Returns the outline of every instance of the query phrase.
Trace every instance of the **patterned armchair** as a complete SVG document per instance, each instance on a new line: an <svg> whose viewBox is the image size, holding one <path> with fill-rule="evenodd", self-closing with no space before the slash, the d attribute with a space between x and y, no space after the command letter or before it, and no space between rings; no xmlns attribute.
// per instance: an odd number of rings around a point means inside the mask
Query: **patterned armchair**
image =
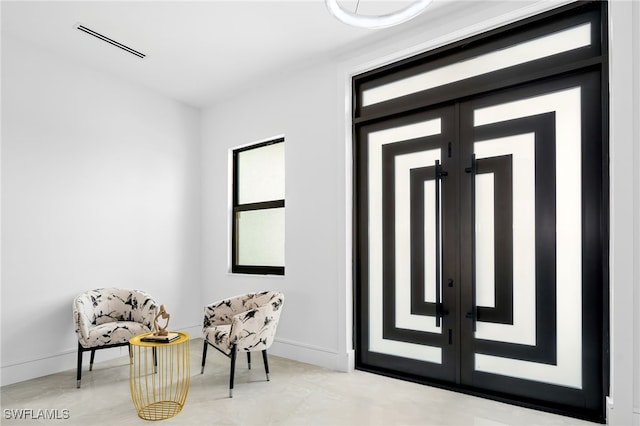
<svg viewBox="0 0 640 426"><path fill-rule="evenodd" d="M101 288L80 294L73 301L73 314L78 342L77 387L80 388L81 382L83 352L91 350L90 365L91 372L96 350L129 345L129 339L139 334L151 331L158 308L157 304L149 294L138 290L111 288Z"/></svg>
<svg viewBox="0 0 640 426"><path fill-rule="evenodd" d="M284 294L273 291L266 291L258 293L251 293L222 300L205 306L204 325L203 323L204 343L201 375L204 371L208 345L212 346L231 359L229 397L233 397L234 378L236 355L238 351L247 352L248 368L251 369L251 352L262 351L267 381L270 381L267 354L267 350L273 342L284 300Z"/></svg>

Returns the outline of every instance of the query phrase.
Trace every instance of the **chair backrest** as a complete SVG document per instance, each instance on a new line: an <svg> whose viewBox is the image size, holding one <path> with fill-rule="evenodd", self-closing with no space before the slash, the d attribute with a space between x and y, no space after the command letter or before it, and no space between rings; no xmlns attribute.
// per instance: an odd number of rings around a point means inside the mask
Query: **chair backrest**
<svg viewBox="0 0 640 426"><path fill-rule="evenodd" d="M276 294L281 294L274 291L265 291L261 292L254 292L235 296L215 302L205 306L204 313L205 311L203 329L214 325L231 324L233 317L238 314L245 312L263 305L269 301Z"/></svg>
<svg viewBox="0 0 640 426"><path fill-rule="evenodd" d="M268 292L256 293L245 299L245 306L249 309L235 316L232 323L229 340L230 344L235 344L238 350L249 351L254 351L266 349L270 347L274 340L278 323L284 302L284 294L274 291L266 291Z"/></svg>
<svg viewBox="0 0 640 426"><path fill-rule="evenodd" d="M143 291L132 289L108 288L100 288L83 293L77 296L74 301L74 311L83 316L89 325L98 325L110 322L123 321L132 321L141 323L150 328L153 326L153 321L157 313L158 305L150 295Z"/></svg>
<svg viewBox="0 0 640 426"><path fill-rule="evenodd" d="M245 311L261 307L273 301L280 296L283 302L284 297L283 294L276 291L265 291L261 292L251 293L244 297L242 302L244 307L243 311Z"/></svg>

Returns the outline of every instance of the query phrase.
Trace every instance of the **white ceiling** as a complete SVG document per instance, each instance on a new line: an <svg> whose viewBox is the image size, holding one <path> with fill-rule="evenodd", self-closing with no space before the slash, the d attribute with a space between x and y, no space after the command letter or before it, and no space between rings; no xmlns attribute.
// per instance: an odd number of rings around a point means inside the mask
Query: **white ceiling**
<svg viewBox="0 0 640 426"><path fill-rule="evenodd" d="M150 88L172 98L197 107L204 107L273 76L312 65L315 61L344 51L351 46L389 36L403 29L398 27L375 31L350 27L337 21L327 10L322 0L274 1L216 1L4 1L1 5L3 37L7 35L24 40L72 61L110 73ZM360 0L358 14L386 13L406 5L408 1ZM147 55L141 59L75 29L79 23ZM353 10L356 1L343 1L342 5ZM425 13L406 25L418 26ZM438 0L429 7L437 8L449 0Z"/></svg>

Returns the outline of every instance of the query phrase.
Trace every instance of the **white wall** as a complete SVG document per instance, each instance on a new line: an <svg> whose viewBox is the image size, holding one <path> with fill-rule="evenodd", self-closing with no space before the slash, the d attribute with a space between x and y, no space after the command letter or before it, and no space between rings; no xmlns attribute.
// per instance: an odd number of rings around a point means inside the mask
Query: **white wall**
<svg viewBox="0 0 640 426"><path fill-rule="evenodd" d="M637 168L640 161L640 34L638 27L640 20L640 3L636 1L613 1L609 3L610 79L610 193L611 239L610 273L611 369L611 390L609 402L608 419L611 424L630 425L640 425L640 315L640 205L640 175Z"/></svg>
<svg viewBox="0 0 640 426"><path fill-rule="evenodd" d="M200 325L200 202L199 111L48 54L20 41L2 36L2 333L2 385L75 367L77 341L72 320L72 300L79 292L104 286L131 287L148 291L161 303L165 303L172 316L172 328L186 328ZM97 361L119 355L121 348L98 352Z"/></svg>
<svg viewBox="0 0 640 426"><path fill-rule="evenodd" d="M338 369L345 369L349 353L345 332L345 267L344 180L345 160L343 143L338 139L339 107L343 101L337 87L335 67L330 63L324 63L298 76L290 76L265 88L252 91L204 112L202 129L203 163L203 296L206 303L232 295L264 289L277 289L285 292L285 304L273 353ZM286 212L285 277L229 275L229 167L229 153L233 148L280 134L285 134Z"/></svg>
<svg viewBox="0 0 640 426"><path fill-rule="evenodd" d="M634 350L633 367L635 374L633 379L634 383L633 421L635 426L640 426L640 166L640 119L640 24L640 3L636 1L633 5L632 18L632 36L633 44L629 53L633 61L632 75L633 81L633 101L631 121L634 125L632 140L635 154L634 166L635 197L633 210L634 214L634 232L633 236L635 261L633 277L631 281L634 286L635 298L633 311L634 315L633 322L634 326L632 339Z"/></svg>
<svg viewBox="0 0 640 426"><path fill-rule="evenodd" d="M429 23L394 34L372 38L370 42L343 51L339 56L312 65L308 71L283 77L264 88L238 94L233 100L213 106L203 113L203 220L204 298L211 300L260 288L277 288L285 291L287 299L274 351L284 356L349 371L353 359L350 344L352 323L351 302L351 170L349 118L350 76L354 74L494 28L551 8L550 2L487 2L480 4L454 2L445 9L435 10ZM619 35L610 41L612 61L617 64L618 80L611 88L613 98L622 98L620 103L612 102L611 169L612 201L612 266L611 284L612 301L611 348L612 380L610 394L614 409L608 409L609 423L614 424L640 424L640 349L639 311L638 267L640 252L640 197L640 181L637 165L640 161L638 126L638 63L640 52L636 28L635 46ZM231 148L277 134L286 134L287 211L286 228L287 274L282 278L234 276L228 274L228 181L228 153ZM614 1L610 25L628 36L632 30L631 20L638 18L638 2ZM628 89L635 84L635 99Z"/></svg>
<svg viewBox="0 0 640 426"><path fill-rule="evenodd" d="M636 1L633 5L631 23L633 43L628 54L632 59L633 63L631 74L633 81L633 103L630 121L634 123L633 134L631 138L634 151L634 169L635 195L633 211L634 231L632 238L634 242L634 273L631 280L635 297L633 312L634 312L633 322L634 326L631 341L633 345L635 355L632 364L635 373L633 378L634 384L633 393L634 397L633 408L633 421L635 426L640 426L640 166L640 118L640 24L640 3Z"/></svg>

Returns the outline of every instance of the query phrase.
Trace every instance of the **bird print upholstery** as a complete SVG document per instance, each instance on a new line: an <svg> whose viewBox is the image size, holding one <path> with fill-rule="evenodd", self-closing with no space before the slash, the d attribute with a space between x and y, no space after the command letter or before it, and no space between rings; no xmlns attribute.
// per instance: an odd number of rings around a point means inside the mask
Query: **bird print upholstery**
<svg viewBox="0 0 640 426"><path fill-rule="evenodd" d="M206 341L227 355L229 355L234 344L238 351L260 351L268 349L273 342L284 300L284 294L273 291L265 291L237 296L222 300L205 306L203 330Z"/></svg>
<svg viewBox="0 0 640 426"><path fill-rule="evenodd" d="M157 313L158 305L150 295L145 292L139 290L112 288L103 288L85 292L75 298L73 304L73 313L76 331L80 345L87 348L126 343L133 337L139 334L151 331L154 319Z"/></svg>

